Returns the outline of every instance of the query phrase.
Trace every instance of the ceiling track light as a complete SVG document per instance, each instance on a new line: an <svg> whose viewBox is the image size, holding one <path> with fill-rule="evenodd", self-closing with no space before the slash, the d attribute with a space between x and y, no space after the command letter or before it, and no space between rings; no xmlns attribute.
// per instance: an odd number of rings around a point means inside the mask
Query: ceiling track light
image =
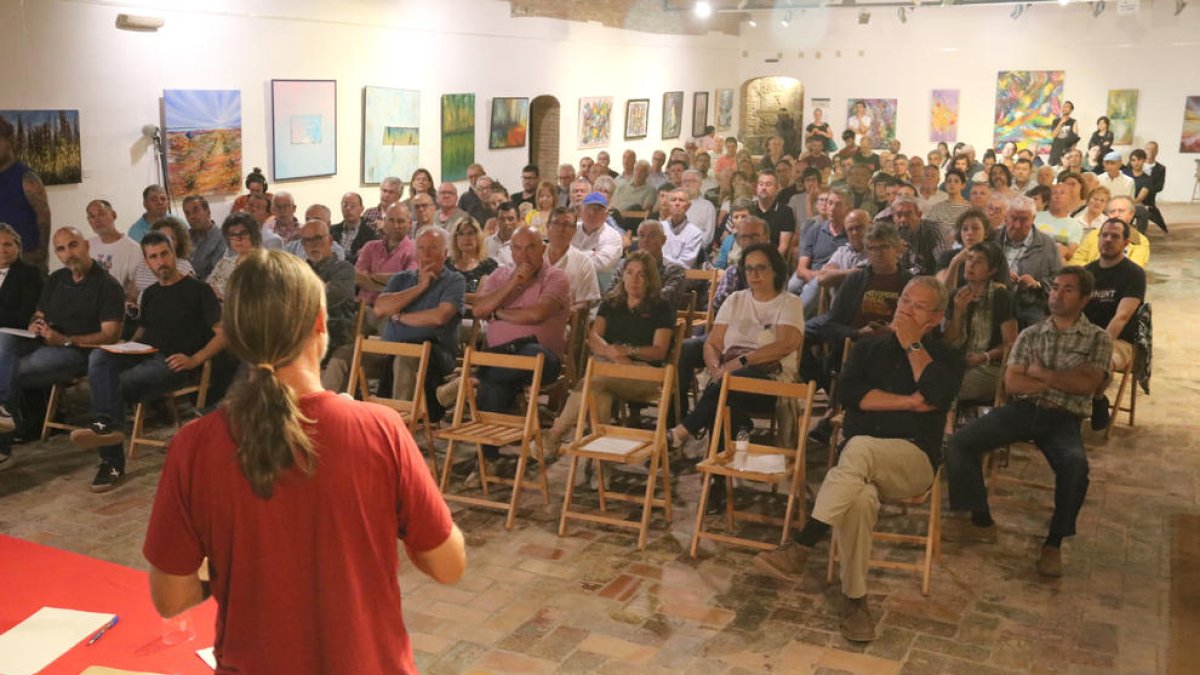
<svg viewBox="0 0 1200 675"><path fill-rule="evenodd" d="M858 14L858 24L863 25L869 24L871 17L871 12L865 9L861 9Z"/></svg>
<svg viewBox="0 0 1200 675"><path fill-rule="evenodd" d="M1092 12L1094 18L1098 18L1106 9L1106 4L1105 0L1099 0L1093 3L1093 7Z"/></svg>
<svg viewBox="0 0 1200 675"><path fill-rule="evenodd" d="M788 27L793 19L793 14L791 10L787 10L781 20L781 26L785 28Z"/></svg>
<svg viewBox="0 0 1200 675"><path fill-rule="evenodd" d="M713 11L711 3L707 0L697 0L694 6L694 12L697 17L701 19L707 19L712 15Z"/></svg>
<svg viewBox="0 0 1200 675"><path fill-rule="evenodd" d="M1018 20L1022 16L1026 9L1027 5L1023 5L1019 4L1014 6L1013 10L1010 14L1010 18L1014 21Z"/></svg>
<svg viewBox="0 0 1200 675"><path fill-rule="evenodd" d="M903 7L897 8L897 14L899 21L903 24L907 23L908 19L908 9Z"/></svg>
<svg viewBox="0 0 1200 675"><path fill-rule="evenodd" d="M1184 0L1176 0L1176 8L1174 12L1174 16L1179 16L1186 7L1188 3Z"/></svg>

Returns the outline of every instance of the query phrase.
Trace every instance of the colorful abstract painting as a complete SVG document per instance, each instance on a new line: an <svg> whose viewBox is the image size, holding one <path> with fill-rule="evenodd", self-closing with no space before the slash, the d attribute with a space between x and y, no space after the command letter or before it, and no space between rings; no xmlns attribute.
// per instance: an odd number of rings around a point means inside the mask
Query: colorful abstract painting
<svg viewBox="0 0 1200 675"><path fill-rule="evenodd" d="M79 110L1 110L0 116L12 125L15 132L13 144L13 150L17 160L32 168L46 185L81 183L82 179Z"/></svg>
<svg viewBox="0 0 1200 675"><path fill-rule="evenodd" d="M273 178L277 181L337 174L336 129L336 80L271 80Z"/></svg>
<svg viewBox="0 0 1200 675"><path fill-rule="evenodd" d="M580 99L579 107L578 142L578 147L582 149L605 147L609 145L611 136L611 122L613 102L613 97L586 97Z"/></svg>
<svg viewBox="0 0 1200 675"><path fill-rule="evenodd" d="M467 179L467 167L475 161L475 94L447 94L442 96L442 109L441 168L443 181L459 181Z"/></svg>
<svg viewBox="0 0 1200 675"><path fill-rule="evenodd" d="M633 140L647 137L648 131L649 99L632 99L627 102L626 108L624 140Z"/></svg>
<svg viewBox="0 0 1200 675"><path fill-rule="evenodd" d="M1135 89L1125 89L1121 90L1109 90L1108 95L1106 115L1110 118L1110 129L1114 135L1113 145L1132 145L1136 119L1139 91Z"/></svg>
<svg viewBox="0 0 1200 675"><path fill-rule="evenodd" d="M728 131L732 129L732 124L734 101L734 89L718 89L716 92L716 100L715 127L717 131Z"/></svg>
<svg viewBox="0 0 1200 675"><path fill-rule="evenodd" d="M163 90L163 110L169 184L171 193L177 196L225 194L236 194L242 186L242 143L240 90Z"/></svg>
<svg viewBox="0 0 1200 675"><path fill-rule="evenodd" d="M957 141L957 135L959 103L959 89L934 89L932 93L930 131L930 141L935 142L945 142L951 145Z"/></svg>
<svg viewBox="0 0 1200 675"><path fill-rule="evenodd" d="M1052 122L1061 112L1065 76L1064 71L999 71L997 81L993 146L999 148L1009 141L1017 144L1018 148L1029 148L1036 153L1044 147L1048 151L1051 142Z"/></svg>
<svg viewBox="0 0 1200 675"><path fill-rule="evenodd" d="M418 91L368 86L364 90L362 184L377 185L384 177L409 177L419 167L420 119L420 95Z"/></svg>
<svg viewBox="0 0 1200 675"><path fill-rule="evenodd" d="M1200 96L1189 96L1186 101L1181 138L1180 153L1200 153Z"/></svg>
<svg viewBox="0 0 1200 675"><path fill-rule="evenodd" d="M868 130L864 135L870 138L874 148L886 147L887 143L895 137L896 131L897 99L884 99L852 98L847 101L847 128L851 128L858 124L863 124ZM860 109L859 104L863 105L866 109Z"/></svg>
<svg viewBox="0 0 1200 675"><path fill-rule="evenodd" d="M695 92L693 98L692 123L692 136L697 138L704 135L707 124L709 101L709 96L708 92Z"/></svg>
<svg viewBox="0 0 1200 675"><path fill-rule="evenodd" d="M526 143L529 115L529 98L493 98L490 122L489 139L489 149L499 149L524 147Z"/></svg>
<svg viewBox="0 0 1200 675"><path fill-rule="evenodd" d="M664 93L663 100L662 135L663 140L679 138L681 134L684 95L682 91Z"/></svg>

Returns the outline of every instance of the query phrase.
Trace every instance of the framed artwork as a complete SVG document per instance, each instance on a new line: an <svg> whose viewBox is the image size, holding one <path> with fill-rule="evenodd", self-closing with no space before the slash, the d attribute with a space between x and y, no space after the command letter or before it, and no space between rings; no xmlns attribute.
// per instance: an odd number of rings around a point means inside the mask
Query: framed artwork
<svg viewBox="0 0 1200 675"><path fill-rule="evenodd" d="M203 195L236 194L242 187L242 147L240 90L163 90L163 110L169 184L172 195Z"/></svg>
<svg viewBox="0 0 1200 675"><path fill-rule="evenodd" d="M930 132L930 141L935 142L945 142L951 145L957 141L957 134L959 99L959 89L934 89L932 93Z"/></svg>
<svg viewBox="0 0 1200 675"><path fill-rule="evenodd" d="M625 129L624 136L625 140L632 140L645 138L648 134L648 121L649 99L632 99L627 101L625 116Z"/></svg>
<svg viewBox="0 0 1200 675"><path fill-rule="evenodd" d="M847 117L846 128L855 130L856 134L860 139L864 136L869 137L875 148L886 147L887 142L895 137L896 125L897 99L871 99L857 98L847 100Z"/></svg>
<svg viewBox="0 0 1200 675"><path fill-rule="evenodd" d="M409 177L419 166L420 118L420 95L419 91L367 86L364 90L362 159L362 183L369 185L379 184L382 179L389 176Z"/></svg>
<svg viewBox="0 0 1200 675"><path fill-rule="evenodd" d="M681 134L684 95L682 91L664 93L663 98L662 140L678 138Z"/></svg>
<svg viewBox="0 0 1200 675"><path fill-rule="evenodd" d="M741 86L739 101L738 139L751 154L761 154L766 152L767 140L778 133L781 119L786 127L789 119L793 127L804 119L804 88L802 83L795 78L780 76L764 76L745 81ZM835 130L834 134L841 134L840 130Z"/></svg>
<svg viewBox="0 0 1200 675"><path fill-rule="evenodd" d="M46 185L82 183L79 110L0 110L0 116L14 127L13 149L16 159L33 169Z"/></svg>
<svg viewBox="0 0 1200 675"><path fill-rule="evenodd" d="M1110 128L1114 136L1113 145L1132 145L1135 125L1139 94L1139 90L1133 89L1125 89L1123 90L1109 90L1107 104L1107 115L1110 119Z"/></svg>
<svg viewBox="0 0 1200 675"><path fill-rule="evenodd" d="M492 104L489 134L489 149L517 148L525 146L527 134L529 114L529 98L498 98L492 98Z"/></svg>
<svg viewBox="0 0 1200 675"><path fill-rule="evenodd" d="M336 174L336 80L271 80L273 178L277 181Z"/></svg>
<svg viewBox="0 0 1200 675"><path fill-rule="evenodd" d="M693 94L692 128L691 136L696 137L703 136L707 125L709 99L709 95L707 91L704 92L697 92Z"/></svg>
<svg viewBox="0 0 1200 675"><path fill-rule="evenodd" d="M1065 78L1065 71L998 71L997 81L993 147L1000 148L1004 143L1013 142L1020 148L1027 147L1036 153L1044 146L1047 152L1050 146L1053 120L1061 113Z"/></svg>
<svg viewBox="0 0 1200 675"><path fill-rule="evenodd" d="M611 120L613 104L613 97L586 97L580 99L579 109L578 142L578 147L583 149L605 147L609 145L611 136Z"/></svg>
<svg viewBox="0 0 1200 675"><path fill-rule="evenodd" d="M717 131L728 131L732 129L732 118L734 102L734 89L718 89L716 92L716 100L715 127Z"/></svg>
<svg viewBox="0 0 1200 675"><path fill-rule="evenodd" d="M1186 100L1181 136L1180 153L1200 153L1200 96L1189 96Z"/></svg>
<svg viewBox="0 0 1200 675"><path fill-rule="evenodd" d="M441 151L442 181L459 181L467 179L467 167L475 161L475 94L445 94L441 99L442 128Z"/></svg>

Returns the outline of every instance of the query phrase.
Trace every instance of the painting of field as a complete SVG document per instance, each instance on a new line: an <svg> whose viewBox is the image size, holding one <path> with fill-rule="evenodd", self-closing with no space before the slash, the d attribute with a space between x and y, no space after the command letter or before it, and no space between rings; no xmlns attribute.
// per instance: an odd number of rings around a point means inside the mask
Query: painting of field
<svg viewBox="0 0 1200 675"><path fill-rule="evenodd" d="M165 90L163 94L164 122L170 192L176 196L230 194L238 192L241 186L242 148L240 92L236 90Z"/></svg>
<svg viewBox="0 0 1200 675"><path fill-rule="evenodd" d="M419 166L420 95L418 91L369 86L364 88L363 183L370 185L378 184L384 178L390 176L410 176Z"/></svg>
<svg viewBox="0 0 1200 675"><path fill-rule="evenodd" d="M16 158L34 170L46 185L81 183L81 155L79 114L77 110L2 110L0 115L15 128L14 151Z"/></svg>
<svg viewBox="0 0 1200 675"><path fill-rule="evenodd" d="M442 169L442 181L458 181L465 180L467 176L467 167L475 161L475 94L447 94L442 96L442 135L441 139Z"/></svg>

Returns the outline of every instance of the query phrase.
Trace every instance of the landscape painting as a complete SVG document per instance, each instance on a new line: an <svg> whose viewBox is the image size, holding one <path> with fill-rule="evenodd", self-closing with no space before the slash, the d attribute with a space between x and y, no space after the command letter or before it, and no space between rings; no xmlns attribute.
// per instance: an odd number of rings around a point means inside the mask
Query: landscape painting
<svg viewBox="0 0 1200 675"><path fill-rule="evenodd" d="M1200 96L1189 96L1186 100L1184 117L1182 129L1180 149L1180 153L1200 153Z"/></svg>
<svg viewBox="0 0 1200 675"><path fill-rule="evenodd" d="M273 174L276 181L336 174L336 80L271 80Z"/></svg>
<svg viewBox="0 0 1200 675"><path fill-rule="evenodd" d="M1 110L0 115L14 127L13 150L17 160L25 164L35 171L46 185L81 183L82 174L79 114L78 110Z"/></svg>
<svg viewBox="0 0 1200 675"><path fill-rule="evenodd" d="M499 149L524 147L526 142L529 114L529 98L504 98L492 98L492 104L489 134L489 149Z"/></svg>
<svg viewBox="0 0 1200 675"><path fill-rule="evenodd" d="M411 90L366 86L364 92L362 184L375 185L387 176L408 177L419 167L420 92Z"/></svg>
<svg viewBox="0 0 1200 675"><path fill-rule="evenodd" d="M634 99L627 101L624 136L625 140L632 140L645 138L648 134L649 99Z"/></svg>
<svg viewBox="0 0 1200 675"><path fill-rule="evenodd" d="M1110 119L1110 129L1114 136L1113 145L1132 145L1135 125L1139 94L1139 89L1124 89L1122 90L1109 90L1107 104L1107 115Z"/></svg>
<svg viewBox="0 0 1200 675"><path fill-rule="evenodd" d="M236 194L242 186L241 98L239 90L163 90L164 123L169 185L172 194L181 196L192 195Z"/></svg>
<svg viewBox="0 0 1200 675"><path fill-rule="evenodd" d="M580 99L579 110L579 128L578 147L583 149L605 147L610 144L613 101L613 97L586 97Z"/></svg>
<svg viewBox="0 0 1200 675"><path fill-rule="evenodd" d="M934 89L932 93L930 136L931 142L945 142L951 145L957 141L957 136L959 101L959 89Z"/></svg>
<svg viewBox="0 0 1200 675"><path fill-rule="evenodd" d="M715 127L717 131L728 131L732 129L732 117L734 102L734 89L718 89L716 92L716 104Z"/></svg>
<svg viewBox="0 0 1200 675"><path fill-rule="evenodd" d="M467 179L467 167L475 161L475 94L447 94L442 96L441 161L443 181L459 181Z"/></svg>
<svg viewBox="0 0 1200 675"><path fill-rule="evenodd" d="M1053 120L1061 113L1065 78L1065 71L999 71L997 78L993 147L1001 148L1006 142L1013 142L1020 148L1028 148L1036 153L1043 149L1049 153Z"/></svg>
<svg viewBox="0 0 1200 675"><path fill-rule="evenodd" d="M665 140L677 138L681 135L684 95L682 91L663 93L662 139Z"/></svg>

